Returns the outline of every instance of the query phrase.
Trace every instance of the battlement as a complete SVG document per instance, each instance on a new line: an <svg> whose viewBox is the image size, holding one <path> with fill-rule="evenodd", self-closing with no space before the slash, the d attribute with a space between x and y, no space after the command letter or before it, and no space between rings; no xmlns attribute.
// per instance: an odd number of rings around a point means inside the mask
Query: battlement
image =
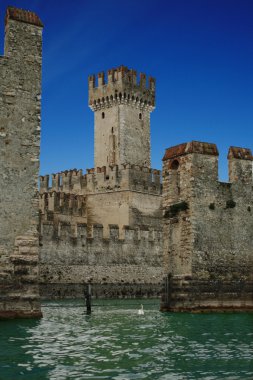
<svg viewBox="0 0 253 380"><path fill-rule="evenodd" d="M167 149L163 158L163 178L164 200L169 204L173 204L183 202L190 200L194 192L201 191L207 198L210 194L210 204L214 204L214 199L218 199L221 204L226 208L226 202L230 202L233 192L238 197L245 193L245 191L251 192L253 179L252 154L250 148L230 147L228 153L229 183L220 182L218 178L218 150L215 144L192 141L192 142L181 144Z"/></svg>
<svg viewBox="0 0 253 380"><path fill-rule="evenodd" d="M196 141L192 141L188 143L183 143L166 149L165 154L163 158L163 161L181 156L183 155L195 153L201 154L208 155L218 156L219 154L216 144ZM249 160L253 161L252 151L248 148L230 146L227 157L229 159L233 159Z"/></svg>
<svg viewBox="0 0 253 380"><path fill-rule="evenodd" d="M39 195L39 206L42 214L47 214L47 218L51 219L49 218L53 215L50 213L58 213L67 215L71 215L83 217L87 217L86 197L82 195L71 194L62 192L51 191L53 192L46 192Z"/></svg>
<svg viewBox="0 0 253 380"><path fill-rule="evenodd" d="M31 74L31 69L30 65L33 64L33 71L37 75L39 82L41 79L42 47L42 35L43 25L39 17L33 12L13 7L8 7L6 12L5 23L5 31L4 54L6 57L21 61L28 60L29 62L29 66L23 65L20 64L19 75L23 72L24 69L29 67Z"/></svg>
<svg viewBox="0 0 253 380"><path fill-rule="evenodd" d="M124 190L132 190L155 194L161 194L161 175L160 170L152 169L137 165L124 164L105 167L106 166L88 169L87 169L85 174L80 170L75 169L50 175L40 176L40 193L42 194L46 192L60 192L78 194L87 194L101 192L106 192Z"/></svg>
<svg viewBox="0 0 253 380"><path fill-rule="evenodd" d="M196 159L192 163L192 175L194 174L198 178L205 178L210 181L218 181L218 150L215 144L206 143L204 142L192 141L192 142L181 144L167 149L163 158L164 164L164 176L168 171L185 171L185 157L193 153L201 155L198 162ZM233 183L237 182L252 183L252 163L253 159L251 150L247 148L237 147L230 146L227 157L228 158L229 174L229 182ZM211 163L211 157L214 158Z"/></svg>
<svg viewBox="0 0 253 380"><path fill-rule="evenodd" d="M153 77L149 77L147 86L147 76L141 72L137 81L137 72L124 66L119 67L114 69L107 70L107 82L105 79L105 73L101 72L97 76L93 75L89 76L88 83L89 81L89 107L94 111L104 108L108 108L116 104L130 104L140 108L146 108L151 112L155 106L155 80Z"/></svg>
<svg viewBox="0 0 253 380"><path fill-rule="evenodd" d="M229 159L233 159L250 160L252 161L253 159L252 153L250 149L246 148L236 147L231 146L229 149L228 155L227 158Z"/></svg>
<svg viewBox="0 0 253 380"><path fill-rule="evenodd" d="M9 20L13 20L30 24L35 25L41 27L43 27L43 24L39 17L33 12L25 10L18 8L12 7L8 7L6 12L5 21L5 25L7 25Z"/></svg>
<svg viewBox="0 0 253 380"><path fill-rule="evenodd" d="M40 176L40 194L49 191L62 191L67 193L70 192L76 193L80 193L85 186L83 182L85 182L86 178L83 174L82 170L73 169L71 170L66 170L62 172L49 175ZM48 184L51 183L51 186Z"/></svg>
<svg viewBox="0 0 253 380"><path fill-rule="evenodd" d="M83 244L87 244L91 240L102 240L106 241L110 240L114 241L119 240L132 243L145 242L160 242L162 239L162 229L149 228L148 226L126 226L120 227L119 225L111 224L108 226L109 230L109 236L107 233L102 224L94 224L88 225L85 223L76 223L72 224L64 221L56 223L52 221L44 221L41 225L41 236L45 236L48 238L53 237L53 240L58 239L62 239L65 241L73 239L76 239L75 244L76 244L78 239Z"/></svg>
<svg viewBox="0 0 253 380"><path fill-rule="evenodd" d="M162 262L162 230L154 229L143 226L139 228L128 226L109 225L109 231L105 231L101 224L93 224L77 223L73 224L62 222L58 223L44 222L41 226L40 265L40 282L50 287L52 292L57 296L55 290L64 286L68 287L77 284L91 282L100 286L107 283L110 289L114 283L119 288L122 284L131 284L131 288L138 283L136 289L132 290L134 296L138 295L141 287L150 284L149 296L154 293L154 288L160 284L163 273ZM107 290L102 296L108 295ZM156 288L155 293L160 292ZM73 296L76 297L76 291Z"/></svg>
<svg viewBox="0 0 253 380"><path fill-rule="evenodd" d="M191 142L180 144L176 146L166 149L165 154L163 158L163 161L181 156L183 155L195 153L201 154L208 155L218 156L219 154L217 147L215 144L203 142L195 141L191 141Z"/></svg>

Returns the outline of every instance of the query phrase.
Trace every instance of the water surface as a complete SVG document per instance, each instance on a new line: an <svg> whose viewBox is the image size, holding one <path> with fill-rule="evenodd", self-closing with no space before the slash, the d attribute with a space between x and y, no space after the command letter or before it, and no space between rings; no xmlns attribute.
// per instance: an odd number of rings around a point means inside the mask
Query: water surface
<svg viewBox="0 0 253 380"><path fill-rule="evenodd" d="M0 321L0 380L40 379L61 380L104 379L125 380L132 379L189 380L193 379L210 380L253 380L253 314L192 314L182 313L172 314L159 312L159 301L144 300L140 301L133 300L111 301L96 301L97 306L93 307L92 316L85 315L83 301L64 301L43 303L44 319L38 320ZM144 317L137 314L141 301L144 306Z"/></svg>

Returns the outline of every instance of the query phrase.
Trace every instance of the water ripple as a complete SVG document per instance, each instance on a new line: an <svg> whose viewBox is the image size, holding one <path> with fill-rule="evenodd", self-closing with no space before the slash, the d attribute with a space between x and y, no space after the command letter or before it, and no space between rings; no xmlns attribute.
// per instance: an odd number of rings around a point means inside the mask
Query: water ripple
<svg viewBox="0 0 253 380"><path fill-rule="evenodd" d="M83 306L75 302L52 302L43 306L44 319L37 321L4 322L5 328L0 330L1 348L0 380L27 379L72 380L94 379L126 380L130 379L189 380L199 379L204 380L253 380L253 347L252 336L253 316L249 314L212 314L208 315L174 314L163 314L158 311L158 302L150 305L150 301L143 300L145 316L137 316L138 303L134 306L132 301L123 301L114 306L108 301L95 308L91 316L85 316Z"/></svg>

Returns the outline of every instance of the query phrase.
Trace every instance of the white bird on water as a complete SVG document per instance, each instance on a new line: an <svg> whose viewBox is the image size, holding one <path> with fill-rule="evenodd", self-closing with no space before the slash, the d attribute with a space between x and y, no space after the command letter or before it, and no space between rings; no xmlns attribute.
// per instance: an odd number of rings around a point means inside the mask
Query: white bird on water
<svg viewBox="0 0 253 380"><path fill-rule="evenodd" d="M138 310L138 315L144 315L143 305L141 303L141 309Z"/></svg>

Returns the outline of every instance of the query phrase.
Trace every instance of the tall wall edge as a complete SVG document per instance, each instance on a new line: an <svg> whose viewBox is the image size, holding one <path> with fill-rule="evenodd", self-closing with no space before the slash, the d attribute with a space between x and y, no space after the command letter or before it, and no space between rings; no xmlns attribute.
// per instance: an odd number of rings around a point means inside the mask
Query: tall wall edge
<svg viewBox="0 0 253 380"><path fill-rule="evenodd" d="M1 131L0 146L3 157L0 164L1 192L0 212L1 216L0 233L0 318L37 318L42 316L40 305L38 278L39 236L39 202L38 179L39 173L41 102L41 75L42 53L42 22L34 12L27 11L13 7L7 7L5 22L5 34L4 55L1 59L0 70L5 70L5 75L1 76L0 97Z"/></svg>

